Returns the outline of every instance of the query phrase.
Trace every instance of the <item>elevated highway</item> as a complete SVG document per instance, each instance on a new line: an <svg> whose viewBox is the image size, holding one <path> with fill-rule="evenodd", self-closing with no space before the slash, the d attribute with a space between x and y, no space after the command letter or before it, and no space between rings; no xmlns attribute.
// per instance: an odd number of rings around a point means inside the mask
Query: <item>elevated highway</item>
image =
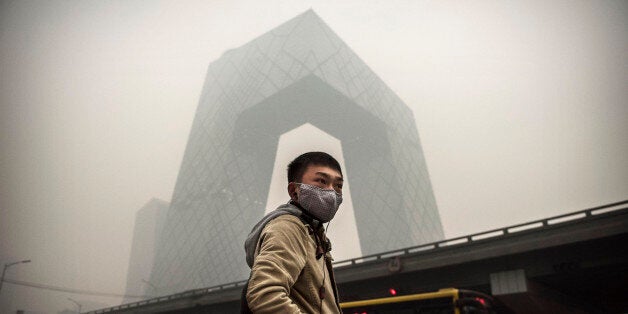
<svg viewBox="0 0 628 314"><path fill-rule="evenodd" d="M628 200L567 214L433 243L343 261L335 262L335 271L342 302L387 296L391 287L400 295L432 291L447 287L475 290L493 295L498 303L498 312L511 313L623 313L628 312L628 223ZM243 281L208 288L204 288L99 310L90 313L237 313Z"/></svg>

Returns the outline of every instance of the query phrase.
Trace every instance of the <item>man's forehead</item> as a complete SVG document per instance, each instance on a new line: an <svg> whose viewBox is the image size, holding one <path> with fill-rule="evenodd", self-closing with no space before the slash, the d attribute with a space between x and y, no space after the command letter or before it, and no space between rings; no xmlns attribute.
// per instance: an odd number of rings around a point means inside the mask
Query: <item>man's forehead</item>
<svg viewBox="0 0 628 314"><path fill-rule="evenodd" d="M342 180L343 179L342 174L338 171L328 166L314 165L309 165L306 169L305 174L315 175L328 176L333 178Z"/></svg>

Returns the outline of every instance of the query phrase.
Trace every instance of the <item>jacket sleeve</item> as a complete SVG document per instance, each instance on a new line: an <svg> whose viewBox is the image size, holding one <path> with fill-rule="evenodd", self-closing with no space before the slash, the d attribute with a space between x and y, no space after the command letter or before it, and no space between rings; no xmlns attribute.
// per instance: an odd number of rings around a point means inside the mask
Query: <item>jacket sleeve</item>
<svg viewBox="0 0 628 314"><path fill-rule="evenodd" d="M258 244L259 249L253 265L247 293L247 301L250 309L255 313L301 313L300 309L290 298L290 292L306 263L307 243L308 236L302 225L293 221L278 218L268 224L263 231Z"/></svg>

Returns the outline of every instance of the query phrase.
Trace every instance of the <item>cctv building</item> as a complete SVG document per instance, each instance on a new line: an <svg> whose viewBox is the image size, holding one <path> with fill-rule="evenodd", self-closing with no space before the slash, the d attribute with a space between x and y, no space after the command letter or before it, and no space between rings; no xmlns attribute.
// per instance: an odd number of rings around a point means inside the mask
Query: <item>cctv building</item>
<svg viewBox="0 0 628 314"><path fill-rule="evenodd" d="M345 162L346 176L350 182L356 223L362 254L369 254L443 239L442 227L412 111L402 101L313 11L309 10L242 46L225 52L220 58L210 64L166 219L160 236L150 280L152 291L146 291L151 295L162 295L200 287L206 287L246 279L249 271L245 261L243 244L247 234L264 213L280 135L308 122L340 140Z"/></svg>

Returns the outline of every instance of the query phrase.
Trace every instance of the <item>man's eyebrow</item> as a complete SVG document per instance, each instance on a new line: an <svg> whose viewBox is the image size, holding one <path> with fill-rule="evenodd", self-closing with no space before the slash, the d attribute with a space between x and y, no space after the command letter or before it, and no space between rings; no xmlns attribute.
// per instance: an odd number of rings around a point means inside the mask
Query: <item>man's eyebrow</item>
<svg viewBox="0 0 628 314"><path fill-rule="evenodd" d="M332 177L332 176L324 172L316 172L316 174L320 175L326 178L327 179L331 179ZM334 179L341 181L343 181L343 177L341 176L337 177L334 177Z"/></svg>

